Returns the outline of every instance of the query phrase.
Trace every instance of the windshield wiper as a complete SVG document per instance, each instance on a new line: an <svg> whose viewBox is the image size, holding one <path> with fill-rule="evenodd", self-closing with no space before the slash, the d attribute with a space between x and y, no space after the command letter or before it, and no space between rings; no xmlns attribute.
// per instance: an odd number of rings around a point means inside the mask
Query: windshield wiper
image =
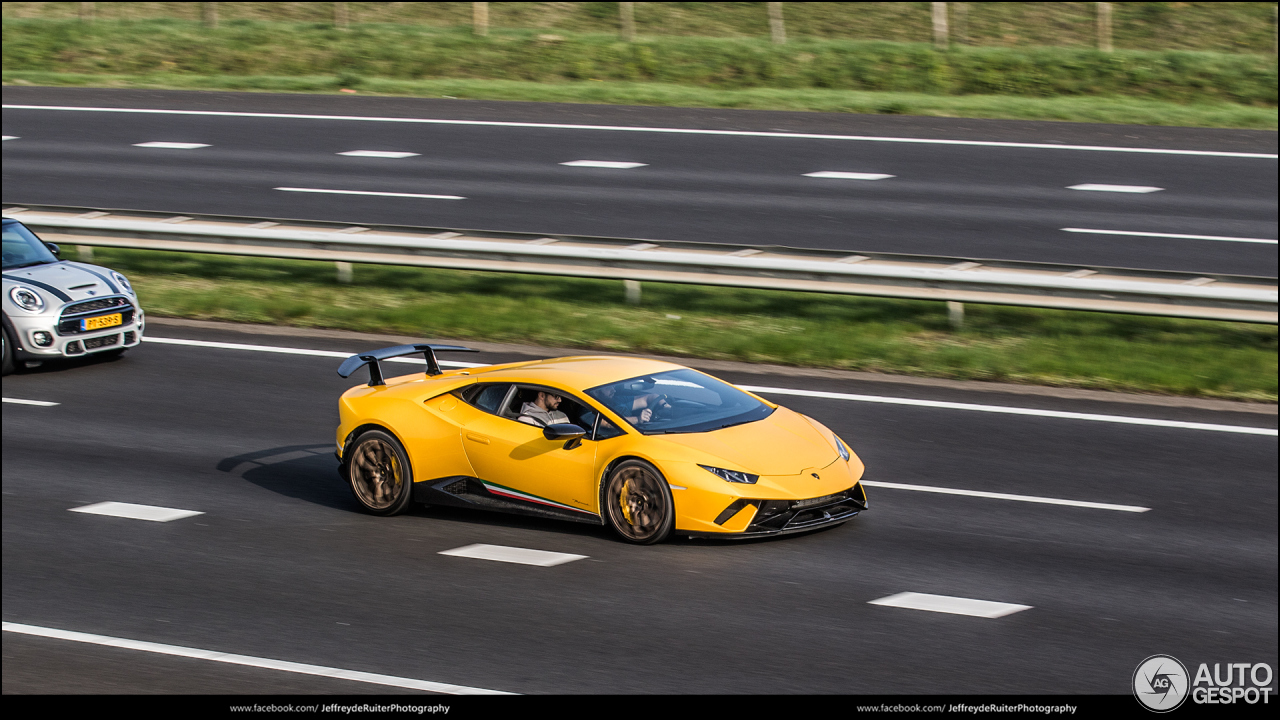
<svg viewBox="0 0 1280 720"><path fill-rule="evenodd" d="M12 265L7 265L2 269L7 270L17 269L43 264L48 264L48 261L37 260L37 261Z"/></svg>

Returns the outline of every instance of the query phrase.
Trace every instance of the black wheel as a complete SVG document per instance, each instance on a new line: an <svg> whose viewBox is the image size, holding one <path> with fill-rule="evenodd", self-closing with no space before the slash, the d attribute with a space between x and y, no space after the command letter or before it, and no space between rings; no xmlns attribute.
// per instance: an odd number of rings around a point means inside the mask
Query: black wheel
<svg viewBox="0 0 1280 720"><path fill-rule="evenodd" d="M14 351L7 328L3 328L2 337L0 340L3 350L3 365L2 374L6 376L12 373L14 369Z"/></svg>
<svg viewBox="0 0 1280 720"><path fill-rule="evenodd" d="M348 478L355 497L366 510L374 515L387 516L399 514L409 507L411 500L412 470L406 454L398 440L388 433L380 430L371 430L362 434L351 447L351 455L348 465Z"/></svg>
<svg viewBox="0 0 1280 720"><path fill-rule="evenodd" d="M604 503L608 520L617 533L628 541L640 544L652 544L662 541L670 535L674 527L674 506L669 488L665 479L655 467L641 460L629 460L621 463L610 473L605 484Z"/></svg>

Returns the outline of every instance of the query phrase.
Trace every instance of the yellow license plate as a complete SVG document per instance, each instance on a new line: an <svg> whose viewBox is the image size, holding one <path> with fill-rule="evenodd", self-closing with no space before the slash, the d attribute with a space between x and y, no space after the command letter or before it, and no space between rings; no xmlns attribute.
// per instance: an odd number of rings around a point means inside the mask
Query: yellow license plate
<svg viewBox="0 0 1280 720"><path fill-rule="evenodd" d="M110 315L83 319L81 322L81 331L88 331L117 326L122 324L122 313L118 313Z"/></svg>

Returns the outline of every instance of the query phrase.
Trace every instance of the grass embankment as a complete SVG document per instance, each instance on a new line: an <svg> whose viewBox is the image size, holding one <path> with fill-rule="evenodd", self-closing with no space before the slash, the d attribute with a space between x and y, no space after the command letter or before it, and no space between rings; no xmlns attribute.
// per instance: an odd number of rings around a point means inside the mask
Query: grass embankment
<svg viewBox="0 0 1280 720"><path fill-rule="evenodd" d="M1266 55L1171 51L1099 51L1064 47L1005 48L957 46L944 52L922 44L804 38L780 46L759 38L649 37L635 43L621 43L612 35L550 35L532 30L501 30L481 39L466 29L364 24L345 31L323 24L234 21L212 29L181 20L79 22L5 19L3 59L5 83L321 92L345 89L369 93L524 100L808 110L1260 128L1276 128L1277 73L1274 58Z"/></svg>
<svg viewBox="0 0 1280 720"><path fill-rule="evenodd" d="M128 273L149 315L343 329L430 337L529 343L550 346L876 371L903 374L1275 402L1277 395L1277 330L1270 326L974 305L967 305L965 328L951 330L943 303L645 283L641 306L627 305L621 282L384 266L357 266L353 285L338 284L332 263L99 249L95 260Z"/></svg>

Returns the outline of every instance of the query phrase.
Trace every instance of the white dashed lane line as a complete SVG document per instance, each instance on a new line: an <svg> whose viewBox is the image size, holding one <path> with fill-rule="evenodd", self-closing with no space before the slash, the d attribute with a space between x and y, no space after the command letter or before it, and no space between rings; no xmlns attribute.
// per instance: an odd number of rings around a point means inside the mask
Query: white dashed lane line
<svg viewBox="0 0 1280 720"><path fill-rule="evenodd" d="M1 138L5 141L16 139L18 139L18 136L8 136L6 135Z"/></svg>
<svg viewBox="0 0 1280 720"><path fill-rule="evenodd" d="M355 150L337 153L339 155L353 157L385 158L396 159L419 156L419 153L407 152L375 151L368 150Z"/></svg>
<svg viewBox="0 0 1280 720"><path fill-rule="evenodd" d="M31 400L12 398L7 398L3 398L3 403L24 405L46 407L58 406L61 403L46 401Z"/></svg>
<svg viewBox="0 0 1280 720"><path fill-rule="evenodd" d="M467 198L460 196L424 194L385 192L328 189L285 187L277 187L273 189L280 191L310 193L390 197L447 200L461 200Z"/></svg>
<svg viewBox="0 0 1280 720"><path fill-rule="evenodd" d="M439 552L442 555L538 566L549 567L587 558L589 556L485 544L474 544Z"/></svg>
<svg viewBox="0 0 1280 720"><path fill-rule="evenodd" d="M630 169L647 166L647 163L608 161L584 160L573 161L560 163L561 165L573 167L607 168L611 169Z"/></svg>
<svg viewBox="0 0 1280 720"><path fill-rule="evenodd" d="M158 142L150 142L134 144L135 147L165 149L195 149L207 147L211 145L199 143Z"/></svg>
<svg viewBox="0 0 1280 720"><path fill-rule="evenodd" d="M365 683L369 684L438 693L460 695L466 694L501 695L513 693L371 673L200 649L62 630L9 622L3 622L3 631L7 632L187 658Z"/></svg>
<svg viewBox="0 0 1280 720"><path fill-rule="evenodd" d="M894 175L886 174L849 172L829 171L821 171L803 174L807 177L833 179L876 180L887 179L895 177Z"/></svg>
<svg viewBox="0 0 1280 720"><path fill-rule="evenodd" d="M193 516L204 514L204 512L118 502L103 502L85 506L68 509L73 512L151 521L156 522L168 522Z"/></svg>
<svg viewBox="0 0 1280 720"><path fill-rule="evenodd" d="M1066 187L1067 189L1087 191L1127 193L1137 193L1142 194L1155 192L1164 190L1164 188L1149 186L1121 185L1104 184L1086 183Z"/></svg>
<svg viewBox="0 0 1280 720"><path fill-rule="evenodd" d="M1279 242L1274 239L1253 238L1166 233L1096 229L1076 228L1061 228L1064 232L1107 235L1177 239L1184 239L1269 244L1275 245Z"/></svg>
<svg viewBox="0 0 1280 720"><path fill-rule="evenodd" d="M1043 497L939 487L865 480L860 483L867 487L873 487L943 494L1044 504L1138 513L1147 512L1150 508L1137 506L1081 501Z"/></svg>
<svg viewBox="0 0 1280 720"><path fill-rule="evenodd" d="M873 605L902 608L986 618L998 618L1032 608L1031 606L940 595L910 592L903 592L868 602Z"/></svg>

